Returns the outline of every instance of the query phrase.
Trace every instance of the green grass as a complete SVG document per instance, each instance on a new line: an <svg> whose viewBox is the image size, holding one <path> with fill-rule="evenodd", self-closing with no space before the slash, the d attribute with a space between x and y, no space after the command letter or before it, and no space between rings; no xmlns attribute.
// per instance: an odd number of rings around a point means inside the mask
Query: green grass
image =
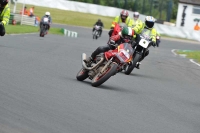
<svg viewBox="0 0 200 133"><path fill-rule="evenodd" d="M33 6L35 7L34 12L35 15L41 18L43 15L44 17L45 12L48 11L52 14L51 15L53 23L56 23L65 24L79 26L92 27L96 21L100 18L104 24L105 29L110 29L112 21L113 21L114 17L109 17L92 14L77 12L65 10L61 10L53 8L50 8L38 6ZM22 4L18 3L17 6L16 10L21 10L22 8ZM34 5L26 5L28 9ZM13 5L11 3L11 10L13 9Z"/></svg>
<svg viewBox="0 0 200 133"><path fill-rule="evenodd" d="M39 27L30 26L24 25L7 25L5 26L6 30L7 35L8 34L12 34L25 33L29 33L38 32L39 35ZM49 31L50 34L58 34L63 35L63 33L62 33L60 28L53 28L51 27Z"/></svg>
<svg viewBox="0 0 200 133"><path fill-rule="evenodd" d="M184 50L178 50L177 53L179 54L183 54L188 55L185 57L196 60L199 64L200 62L200 51L196 51Z"/></svg>

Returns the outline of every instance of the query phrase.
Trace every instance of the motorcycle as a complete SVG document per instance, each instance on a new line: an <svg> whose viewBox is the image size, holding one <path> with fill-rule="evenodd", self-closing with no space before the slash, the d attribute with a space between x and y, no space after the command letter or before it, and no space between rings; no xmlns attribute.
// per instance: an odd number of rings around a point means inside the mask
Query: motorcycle
<svg viewBox="0 0 200 133"><path fill-rule="evenodd" d="M48 31L48 27L49 25L45 23L41 25L40 32L40 37L44 37L46 35Z"/></svg>
<svg viewBox="0 0 200 133"><path fill-rule="evenodd" d="M44 37L48 32L49 26L49 18L48 17L44 17L42 21L40 22L42 22L40 26L40 37Z"/></svg>
<svg viewBox="0 0 200 133"><path fill-rule="evenodd" d="M77 77L76 75L77 80L82 81L88 78L93 81L92 82L91 85L95 87L96 87L102 84L106 81L112 76L121 71L124 65L132 60L133 50L131 44L127 43L121 43L116 49L107 51L107 52L97 55L93 62L89 65L84 62L85 58L86 60L86 55L84 52L82 55L82 66L81 70L77 73Z"/></svg>
<svg viewBox="0 0 200 133"><path fill-rule="evenodd" d="M100 31L102 27L97 25L95 25L94 29L95 29L93 33L93 39L98 39L98 38L100 35Z"/></svg>
<svg viewBox="0 0 200 133"><path fill-rule="evenodd" d="M137 43L133 44L133 47L134 51L132 60L125 65L123 69L125 74L128 75L131 73L136 66L137 62L139 62L140 58L142 58L142 57L145 53L147 49L148 48L152 45L149 44L151 44L150 31L145 29L146 30L142 30L144 31L139 35L140 37L139 43Z"/></svg>

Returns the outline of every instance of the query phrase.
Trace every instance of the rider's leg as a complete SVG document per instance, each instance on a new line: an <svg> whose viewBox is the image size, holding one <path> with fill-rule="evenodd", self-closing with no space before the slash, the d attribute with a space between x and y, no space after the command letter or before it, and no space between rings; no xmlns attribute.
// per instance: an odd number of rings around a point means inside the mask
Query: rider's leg
<svg viewBox="0 0 200 133"><path fill-rule="evenodd" d="M84 59L85 63L89 63L90 62L94 59L95 59L96 55L101 54L99 53L105 52L111 49L109 46L110 45L105 45L107 46L101 46L96 49L91 55L91 57L88 57L85 61Z"/></svg>
<svg viewBox="0 0 200 133"><path fill-rule="evenodd" d="M149 55L149 50L147 49L145 53L144 51L144 53L140 59L138 63L137 61L136 68L139 69L141 68L139 67L141 63L141 62L145 57Z"/></svg>
<svg viewBox="0 0 200 133"><path fill-rule="evenodd" d="M5 34L5 27L2 25L0 25L0 36L4 36Z"/></svg>

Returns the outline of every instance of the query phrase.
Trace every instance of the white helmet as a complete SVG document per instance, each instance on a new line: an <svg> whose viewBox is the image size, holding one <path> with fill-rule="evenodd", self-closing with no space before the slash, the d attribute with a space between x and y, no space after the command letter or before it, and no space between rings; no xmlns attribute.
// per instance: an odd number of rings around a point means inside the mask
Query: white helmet
<svg viewBox="0 0 200 133"><path fill-rule="evenodd" d="M45 15L50 16L50 12L46 12Z"/></svg>
<svg viewBox="0 0 200 133"><path fill-rule="evenodd" d="M145 20L145 24L147 28L153 28L155 22L155 18L151 16L146 16Z"/></svg>
<svg viewBox="0 0 200 133"><path fill-rule="evenodd" d="M133 17L136 19L138 19L140 14L138 13L140 12L134 12Z"/></svg>

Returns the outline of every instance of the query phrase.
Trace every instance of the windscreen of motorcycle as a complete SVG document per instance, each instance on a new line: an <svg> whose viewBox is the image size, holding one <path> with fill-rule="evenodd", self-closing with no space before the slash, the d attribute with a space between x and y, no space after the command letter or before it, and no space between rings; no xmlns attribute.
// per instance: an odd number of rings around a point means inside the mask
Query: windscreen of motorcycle
<svg viewBox="0 0 200 133"><path fill-rule="evenodd" d="M119 45L118 48L118 53L116 55L119 60L123 63L128 62L132 59L133 51L133 50L132 46L128 43L123 43Z"/></svg>
<svg viewBox="0 0 200 133"><path fill-rule="evenodd" d="M142 38L144 38L148 40L150 40L151 36L151 30L145 29L144 29L141 34Z"/></svg>

